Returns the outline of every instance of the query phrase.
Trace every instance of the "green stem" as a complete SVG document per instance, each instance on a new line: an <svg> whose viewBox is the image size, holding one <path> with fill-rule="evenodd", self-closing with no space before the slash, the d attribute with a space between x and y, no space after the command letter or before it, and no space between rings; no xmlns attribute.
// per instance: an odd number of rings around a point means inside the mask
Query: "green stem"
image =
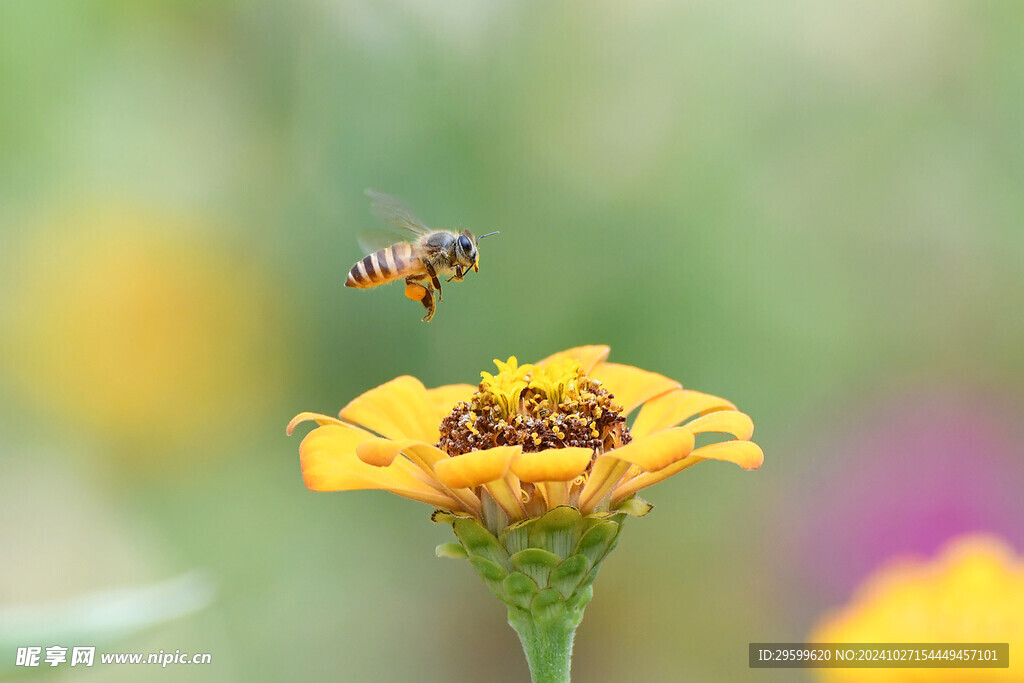
<svg viewBox="0 0 1024 683"><path fill-rule="evenodd" d="M533 683L569 683L574 635L580 619L574 619L565 614L553 619L537 618L532 612L519 608L510 606L508 612L508 621L519 635L528 663Z"/></svg>

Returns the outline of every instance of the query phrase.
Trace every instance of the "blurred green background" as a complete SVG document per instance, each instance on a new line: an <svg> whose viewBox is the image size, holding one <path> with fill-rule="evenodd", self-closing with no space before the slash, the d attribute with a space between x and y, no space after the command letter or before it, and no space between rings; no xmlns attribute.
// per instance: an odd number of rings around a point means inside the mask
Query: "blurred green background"
<svg viewBox="0 0 1024 683"><path fill-rule="evenodd" d="M627 524L618 549L606 562L576 642L574 673L588 680L793 680L794 673L747 670L748 641L802 641L823 612L843 603L868 571L900 552L933 553L944 540L968 530L991 530L1024 550L1021 438L1024 259L1024 8L1019 3L887 2L668 3L423 1L169 2L8 0L0 5L0 318L2 333L0 505L2 672L11 675L17 645L97 645L100 651L209 651L214 664L165 671L134 666L55 670L73 680L525 680L527 667L503 609L466 564L433 558L451 530L429 523L427 507L378 492L312 494L302 486L296 437L283 428L299 410L335 413L355 395L403 373L433 385L475 381L495 358L536 359L579 344L611 344L612 360L660 372L696 389L727 397L752 416L767 462L757 473L707 463L646 492L655 514ZM481 272L448 287L431 324L396 285L361 292L343 288L346 271L361 256L355 236L371 226L366 187L402 196L429 225L502 232L481 245ZM83 635L59 615L75 599L117 589L140 590L185 575L179 610L141 598Z"/></svg>

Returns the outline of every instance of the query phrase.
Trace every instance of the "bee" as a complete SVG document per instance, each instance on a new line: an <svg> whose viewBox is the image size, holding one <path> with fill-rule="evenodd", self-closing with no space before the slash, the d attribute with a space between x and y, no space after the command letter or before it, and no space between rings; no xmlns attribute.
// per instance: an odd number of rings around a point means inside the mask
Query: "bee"
<svg viewBox="0 0 1024 683"><path fill-rule="evenodd" d="M442 301L439 275L452 274L445 282L461 281L470 270L479 271L479 254L477 245L480 239L499 233L494 232L483 235L478 239L469 231L435 230L427 227L396 198L369 189L365 192L371 199L371 211L385 221L414 235L415 239L398 242L371 252L350 269L344 286L356 288L370 288L405 277L405 297L420 302L427 310L422 322L429 322L437 309L433 295L436 290L437 302Z"/></svg>

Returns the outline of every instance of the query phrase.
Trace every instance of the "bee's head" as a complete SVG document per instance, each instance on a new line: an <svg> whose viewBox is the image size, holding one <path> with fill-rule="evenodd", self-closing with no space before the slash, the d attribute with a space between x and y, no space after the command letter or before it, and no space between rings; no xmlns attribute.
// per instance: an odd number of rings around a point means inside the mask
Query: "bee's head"
<svg viewBox="0 0 1024 683"><path fill-rule="evenodd" d="M456 245L457 252L460 256L464 254L468 255L469 260L466 265L473 268L474 271L479 272L479 256L477 246L478 240L490 236L499 234L497 231L485 234L478 239L469 231L465 229L458 239Z"/></svg>
<svg viewBox="0 0 1024 683"><path fill-rule="evenodd" d="M476 244L476 240L470 231L464 230L456 240L455 248L458 261L467 269L471 267L478 271L478 260L479 256Z"/></svg>

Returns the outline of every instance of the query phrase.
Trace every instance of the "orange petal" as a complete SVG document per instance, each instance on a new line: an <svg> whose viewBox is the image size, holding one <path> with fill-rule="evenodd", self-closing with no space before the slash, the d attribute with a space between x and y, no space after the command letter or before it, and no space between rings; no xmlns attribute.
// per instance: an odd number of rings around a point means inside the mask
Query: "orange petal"
<svg viewBox="0 0 1024 683"><path fill-rule="evenodd" d="M698 414L702 415L719 410L735 410L736 406L729 401L712 395L690 390L676 390L655 398L645 403L638 414L630 432L633 437L637 438L672 427Z"/></svg>
<svg viewBox="0 0 1024 683"><path fill-rule="evenodd" d="M540 482L563 482L571 480L584 473L593 456L593 451L588 448L573 447L571 448L557 448L531 453L521 453L514 457L511 463L511 471L518 476L520 480L531 483Z"/></svg>
<svg viewBox="0 0 1024 683"><path fill-rule="evenodd" d="M503 478L508 470L512 458L521 451L521 446L503 446L468 453L446 459L435 464L435 474L442 483L453 488L462 488L479 486Z"/></svg>
<svg viewBox="0 0 1024 683"><path fill-rule="evenodd" d="M602 345L576 347L560 352L554 354L534 364L542 367L568 359L576 359L580 361L582 368L585 373L589 374L597 364L605 360L610 352L610 347Z"/></svg>
<svg viewBox="0 0 1024 683"><path fill-rule="evenodd" d="M402 376L366 392L349 403L339 414L342 419L359 424L386 437L396 439L409 439L431 443L437 442L439 437L439 423L433 401L420 381L412 376Z"/></svg>
<svg viewBox="0 0 1024 683"><path fill-rule="evenodd" d="M426 390L434 404L438 417L438 423L451 413L456 403L460 401L469 402L477 387L467 384L452 384Z"/></svg>
<svg viewBox="0 0 1024 683"><path fill-rule="evenodd" d="M737 439L743 441L749 440L753 433L754 426L750 417L739 411L726 410L713 412L683 425L682 429L686 429L695 434L711 432L732 434Z"/></svg>
<svg viewBox="0 0 1024 683"><path fill-rule="evenodd" d="M354 454L358 445L373 436L367 432L351 426L331 424L317 428L307 435L300 446L300 459L304 482L311 491L337 491L367 489L387 490L398 495L445 508L461 510L462 506L453 499L422 481L396 464L386 467L376 467L360 461Z"/></svg>
<svg viewBox="0 0 1024 683"><path fill-rule="evenodd" d="M322 414L310 412L302 412L294 417L289 423L286 428L286 435L291 436L297 426L304 421L315 420L317 424L322 426L327 424L344 425L341 421L334 417Z"/></svg>
<svg viewBox="0 0 1024 683"><path fill-rule="evenodd" d="M686 457L656 472L647 472L625 482L614 491L612 498L613 505L617 502L641 489L659 482L687 468L707 459L713 459L731 462L749 470L756 469L763 463L763 452L758 445L748 441L727 441L704 446L694 450Z"/></svg>
<svg viewBox="0 0 1024 683"><path fill-rule="evenodd" d="M681 389L681 384L662 375L630 366L612 363L600 363L589 373L591 378L598 380L614 395L616 401L623 406L623 414L627 415L644 402L673 390Z"/></svg>

